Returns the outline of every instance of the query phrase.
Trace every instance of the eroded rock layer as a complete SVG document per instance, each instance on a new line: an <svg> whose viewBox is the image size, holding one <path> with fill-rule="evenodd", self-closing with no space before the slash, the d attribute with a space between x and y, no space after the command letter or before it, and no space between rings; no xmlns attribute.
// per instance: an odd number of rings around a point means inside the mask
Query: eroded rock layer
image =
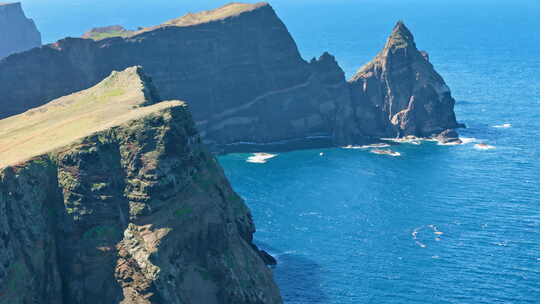
<svg viewBox="0 0 540 304"><path fill-rule="evenodd" d="M453 110L454 102L447 87L426 58L416 48L412 36L402 23L398 24L381 53L349 82L333 56L327 53L309 62L303 60L291 36L272 8L267 3L249 4L233 3L215 10L192 14L155 26L132 32L124 31L119 36L95 41L91 39L67 38L50 45L8 58L0 63L0 117L17 114L58 97L83 89L95 84L112 71L141 64L152 78L162 98L186 100L190 105L197 126L205 143L216 152L271 149L354 144L379 138L410 135L427 136L457 127Z"/></svg>
<svg viewBox="0 0 540 304"><path fill-rule="evenodd" d="M336 131L337 110L349 104L349 92L343 71L328 53L310 64L302 59L292 38L284 25L269 5L263 3L252 5L235 3L213 11L188 15L156 27L144 29L128 37L118 37L94 41L90 39L68 38L42 48L9 58L0 64L0 92L10 92L1 101L0 116L4 117L22 112L51 100L95 84L112 71L140 64L152 78L163 99L179 99L188 101L201 134L208 144L221 147L236 143L264 143L303 140L310 136L331 143ZM27 75L16 79L13 75Z"/></svg>
<svg viewBox="0 0 540 304"><path fill-rule="evenodd" d="M400 137L407 136L430 137L435 136L446 130L462 127L456 120L454 109L455 102L448 87L441 76L435 71L426 52L422 52L417 49L413 36L403 22L398 22L394 28L383 49L373 60L361 68L353 77L350 82L352 95L352 103L359 132L366 136L381 137Z"/></svg>

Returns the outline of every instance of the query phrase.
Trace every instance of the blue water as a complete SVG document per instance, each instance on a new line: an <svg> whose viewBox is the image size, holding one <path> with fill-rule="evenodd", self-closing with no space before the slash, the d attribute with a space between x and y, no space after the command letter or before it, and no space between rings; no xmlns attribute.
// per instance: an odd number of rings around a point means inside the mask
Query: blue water
<svg viewBox="0 0 540 304"><path fill-rule="evenodd" d="M334 54L349 76L380 49L396 20L403 19L415 34L418 46L430 52L431 60L450 86L457 100L456 111L459 120L469 126L461 135L495 146L493 150L475 150L474 143L454 147L425 143L421 146L403 145L395 148L402 157L388 157L357 150L334 149L301 151L281 154L264 164L246 163L247 153L219 157L234 187L245 199L252 211L258 228L256 239L260 246L275 254L280 263L273 271L287 304L417 303L444 304L540 303L540 3L536 0L492 1L482 0L469 1L322 0L277 0L272 3L297 41L303 56L308 59L327 50ZM213 0L193 1L156 0L150 4L140 1L103 1L29 0L23 3L29 15L37 20L47 42L68 35L76 35L93 26L118 23L131 27L154 24L193 11L218 6L222 2ZM511 128L493 128L504 123L512 124Z"/></svg>

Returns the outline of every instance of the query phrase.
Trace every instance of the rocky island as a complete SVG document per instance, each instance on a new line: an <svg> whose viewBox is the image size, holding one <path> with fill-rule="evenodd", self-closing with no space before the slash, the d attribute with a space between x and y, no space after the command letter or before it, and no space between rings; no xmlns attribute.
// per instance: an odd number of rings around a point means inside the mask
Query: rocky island
<svg viewBox="0 0 540 304"><path fill-rule="evenodd" d="M373 142L382 137L416 136L431 137L452 133L452 129L459 127L453 110L454 102L449 89L430 63L426 53L417 49L412 35L402 22L398 23L381 52L349 81L333 56L327 53L308 62L302 59L294 40L271 6L266 3L250 4L233 3L217 9L188 15L151 27L132 32L121 29L121 35L99 39L66 38L55 43L14 56L0 62L0 118L20 113L54 99L94 85L113 71L136 65L143 66L164 99L179 99L188 102L198 129L205 143L215 152L258 150L262 144L267 150L283 148L291 149L309 146L331 146ZM12 75L26 75L15 81Z"/></svg>
<svg viewBox="0 0 540 304"><path fill-rule="evenodd" d="M358 124L357 130L367 136L384 137L403 137L407 136L426 137L433 137L450 134L447 130L465 127L461 124L457 123L454 108L455 101L452 97L449 88L430 62L428 54L417 49L413 35L401 20L395 26L383 49L373 60L362 67L349 81L352 94L352 104L355 115L355 120Z"/></svg>
<svg viewBox="0 0 540 304"><path fill-rule="evenodd" d="M12 3L0 2L0 59L14 53L25 51L35 47L41 46L41 35L32 19L27 18L24 13L20 3Z"/></svg>
<svg viewBox="0 0 540 304"><path fill-rule="evenodd" d="M252 243L255 229L248 209L241 198L232 190L219 164L202 143L185 103L176 100L163 102L149 77L145 76L140 67L133 67L114 73L91 88L65 96L23 113L0 121L0 304L49 303L59 304L108 303L177 303L239 303L252 304L281 303L281 296L263 259L267 256Z"/></svg>

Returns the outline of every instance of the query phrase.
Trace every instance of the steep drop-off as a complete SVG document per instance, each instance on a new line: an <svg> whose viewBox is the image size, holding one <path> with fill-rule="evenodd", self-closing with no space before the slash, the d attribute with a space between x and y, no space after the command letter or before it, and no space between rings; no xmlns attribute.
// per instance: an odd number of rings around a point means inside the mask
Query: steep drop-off
<svg viewBox="0 0 540 304"><path fill-rule="evenodd" d="M455 100L451 96L450 90L442 78L434 69L426 52L422 52L417 49L413 36L403 22L398 22L394 28L383 49L374 59L359 70L353 77L350 82L352 93L352 100L359 131L368 136L381 137L409 136L428 137L436 136L446 130L463 127L456 120L454 109Z"/></svg>
<svg viewBox="0 0 540 304"><path fill-rule="evenodd" d="M2 121L2 144L0 172L0 304L42 303L67 304L97 303L238 304L281 303L280 293L251 238L255 230L249 211L242 200L231 188L215 158L204 147L184 103L177 101L160 102L152 85L138 67L116 72L93 88L58 99L44 106Z"/></svg>
<svg viewBox="0 0 540 304"><path fill-rule="evenodd" d="M0 59L14 53L25 51L41 45L41 35L32 19L27 18L24 13L20 3L4 3L0 2Z"/></svg>
<svg viewBox="0 0 540 304"><path fill-rule="evenodd" d="M180 99L188 102L203 140L215 151L261 149L256 144L263 145L267 149L350 144L370 140L381 135L392 136L411 134L424 135L442 126L452 129L453 99L438 86L420 89L428 80L417 79L414 71L432 69L428 61L420 62L413 42L402 51L393 47L386 47L379 59L349 83L334 57L327 53L309 62L303 60L291 36L272 8L267 3L249 4L233 3L215 10L187 15L160 25L122 34L127 36L97 40L74 38L67 38L50 45L8 58L0 63L0 117L17 114L51 100L95 84L112 71L140 64L154 80L155 85L164 99ZM418 98L432 105L444 105L433 110L419 111ZM410 110L403 112L411 97L415 97ZM444 102L430 100L446 94ZM433 77L435 71L424 73L422 77ZM402 67L415 66L402 73ZM369 86L362 84L360 79L365 79Z"/></svg>

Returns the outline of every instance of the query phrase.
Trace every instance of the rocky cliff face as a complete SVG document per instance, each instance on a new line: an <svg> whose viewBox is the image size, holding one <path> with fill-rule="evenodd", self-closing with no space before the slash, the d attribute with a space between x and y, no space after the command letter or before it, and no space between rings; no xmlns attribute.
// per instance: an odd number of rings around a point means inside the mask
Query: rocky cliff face
<svg viewBox="0 0 540 304"><path fill-rule="evenodd" d="M446 130L462 127L457 123L454 111L455 102L448 87L442 78L434 69L426 52L422 52L417 49L413 36L403 22L398 22L394 28L383 49L374 59L359 70L350 81L352 96L352 102L359 130L363 135L373 137L397 137L410 136L427 137L436 136Z"/></svg>
<svg viewBox="0 0 540 304"><path fill-rule="evenodd" d="M203 146L184 103L176 101L155 103L155 90L137 67L115 73L95 87L60 99L35 110L1 121L4 141L0 156L4 160L0 174L0 303L67 303L71 304L84 303L281 303L279 292L252 239L254 228L249 211L240 197L232 190L216 160ZM34 153L20 156L9 152L31 149ZM33 146L47 144L50 150ZM62 144L65 137L71 139L69 144Z"/></svg>
<svg viewBox="0 0 540 304"><path fill-rule="evenodd" d="M122 37L116 37L94 41L90 39L68 38L47 46L8 58L0 63L0 118L16 114L51 100L95 84L112 71L140 64L154 80L155 85L164 99L180 99L189 102L196 124L205 142L215 151L262 149L295 148L313 145L320 146L349 144L369 140L373 137L428 133L456 126L453 110L453 101L442 79L416 49L411 35L403 26L399 26L382 53L349 83L332 55L326 53L310 62L303 61L288 30L267 3L247 4L234 3L218 9L184 16L154 27L146 28Z"/></svg>
<svg viewBox="0 0 540 304"><path fill-rule="evenodd" d="M32 19L26 18L20 3L0 3L0 59L14 53L25 51L32 48L41 46L41 35L37 29Z"/></svg>
<svg viewBox="0 0 540 304"><path fill-rule="evenodd" d="M336 113L340 107L348 106L349 93L343 72L332 57L327 54L309 63L302 59L292 38L271 7L264 3L250 5L234 3L213 11L187 15L152 28L144 29L126 38L113 38L94 41L87 39L68 38L51 45L9 58L0 63L0 92L11 92L2 96L0 115L4 117L15 114L53 99L95 84L113 70L117 70L134 65L142 65L153 80L163 98L187 100L203 137L210 146L223 148L230 144L246 142L259 143L302 141L308 137L317 138L330 144L336 129ZM16 79L12 75L28 75Z"/></svg>

